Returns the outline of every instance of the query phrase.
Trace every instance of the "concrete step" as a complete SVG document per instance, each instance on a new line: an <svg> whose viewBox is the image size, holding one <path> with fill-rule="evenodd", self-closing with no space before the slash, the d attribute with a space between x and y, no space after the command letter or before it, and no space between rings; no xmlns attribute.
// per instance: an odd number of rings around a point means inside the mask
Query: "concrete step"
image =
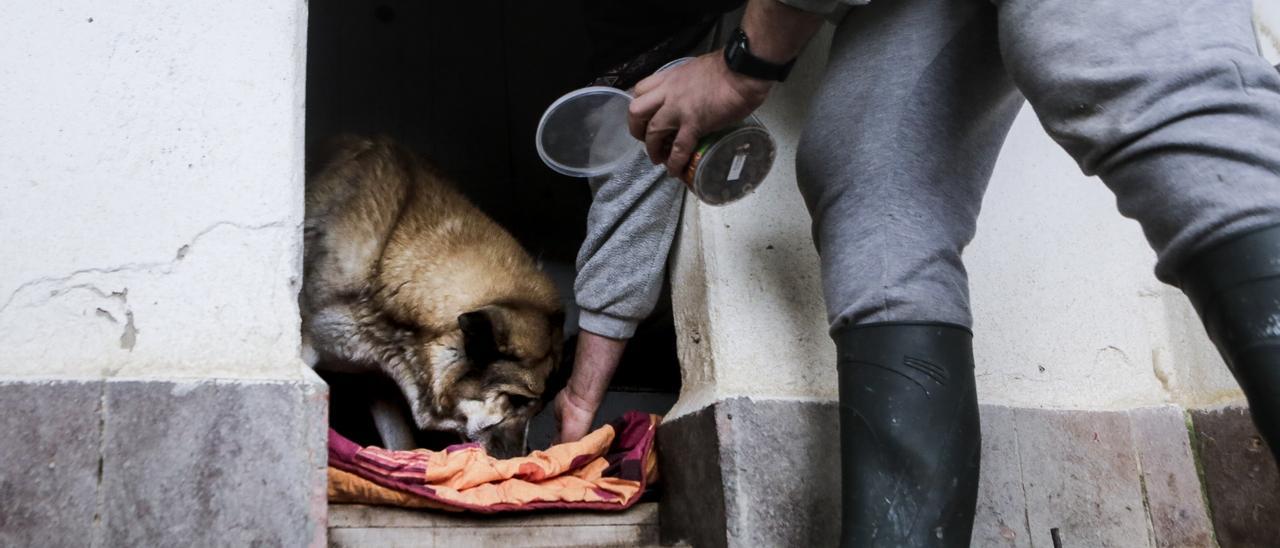
<svg viewBox="0 0 1280 548"><path fill-rule="evenodd" d="M624 512L563 512L497 516L484 516L412 510L362 505L329 505L329 544L333 547L381 547L414 548L443 547L455 548L488 547L517 548L558 547L659 546L659 520L657 503L641 503Z"/></svg>

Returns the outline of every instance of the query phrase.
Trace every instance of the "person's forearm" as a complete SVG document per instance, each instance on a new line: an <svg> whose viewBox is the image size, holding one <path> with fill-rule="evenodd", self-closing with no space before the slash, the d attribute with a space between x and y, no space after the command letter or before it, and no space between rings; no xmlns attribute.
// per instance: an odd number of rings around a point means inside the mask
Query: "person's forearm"
<svg viewBox="0 0 1280 548"><path fill-rule="evenodd" d="M750 0L742 20L742 27L747 36L751 53L755 56L770 62L782 64L794 60L823 24L824 20L820 15L795 8L781 3L776 0Z"/></svg>
<svg viewBox="0 0 1280 548"><path fill-rule="evenodd" d="M624 339L614 339L583 330L579 332L573 371L567 385L568 395L577 407L589 409L596 409L602 401L621 358L628 341Z"/></svg>

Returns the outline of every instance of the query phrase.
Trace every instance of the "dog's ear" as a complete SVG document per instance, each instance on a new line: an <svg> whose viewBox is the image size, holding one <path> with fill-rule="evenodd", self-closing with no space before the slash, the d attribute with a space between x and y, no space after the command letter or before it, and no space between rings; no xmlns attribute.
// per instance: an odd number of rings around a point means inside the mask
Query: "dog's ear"
<svg viewBox="0 0 1280 548"><path fill-rule="evenodd" d="M505 315L499 306L487 306L458 316L458 324L464 339L464 350L469 361L474 365L486 365L495 361L503 354L503 348L507 347L509 331Z"/></svg>

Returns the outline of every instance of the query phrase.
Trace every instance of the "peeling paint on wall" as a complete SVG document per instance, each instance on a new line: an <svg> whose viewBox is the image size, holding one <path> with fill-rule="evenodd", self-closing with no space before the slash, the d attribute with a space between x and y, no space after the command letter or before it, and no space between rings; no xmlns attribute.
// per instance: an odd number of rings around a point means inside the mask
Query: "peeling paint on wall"
<svg viewBox="0 0 1280 548"><path fill-rule="evenodd" d="M1259 22L1257 26L1259 40L1264 42L1260 44L1260 49L1265 53L1269 53L1274 56L1280 54L1280 36L1277 36L1276 32L1266 25Z"/></svg>
<svg viewBox="0 0 1280 548"><path fill-rule="evenodd" d="M25 78L0 80L0 104L25 105L0 114L0 162L7 174L0 184L0 258L0 349L0 378L199 377L294 379L301 373L296 279L302 271L306 3L220 2L195 10L155 1L107 4L77 0L59 5L35 3L0 20L0 68ZM237 39L219 48L201 47L220 40L233 28Z"/></svg>
<svg viewBox="0 0 1280 548"><path fill-rule="evenodd" d="M1280 63L1280 8L1273 4L1273 0L1255 0L1254 7L1254 21L1259 50L1273 63Z"/></svg>
<svg viewBox="0 0 1280 548"><path fill-rule="evenodd" d="M35 376L202 375L276 377L301 365L292 337L297 336L296 285L301 227L289 221L249 224L223 220L200 230L167 259L76 269L65 274L36 277L17 284L0 303L0 345L8 350L0 359L0 376ZM145 318L150 328L141 326ZM238 368L254 368L241 373Z"/></svg>
<svg viewBox="0 0 1280 548"><path fill-rule="evenodd" d="M91 285L82 284L67 286L65 284L85 275L106 275L127 272L139 272L158 273L163 276L171 273L174 264L185 258L193 246L207 235L221 228L232 227L244 230L263 230L283 227L281 221L257 225L246 225L229 221L223 221L214 224L198 232L187 245L182 245L173 261L132 263L108 267L93 267L77 270L63 276L42 277L26 281L13 290L4 303L0 305L0 313L5 312L22 294L40 287L55 286L49 293L49 298L57 297L73 289L85 288L93 291L103 298L113 298L124 297L123 293L113 292L109 296ZM26 306L42 305L41 299L23 304Z"/></svg>

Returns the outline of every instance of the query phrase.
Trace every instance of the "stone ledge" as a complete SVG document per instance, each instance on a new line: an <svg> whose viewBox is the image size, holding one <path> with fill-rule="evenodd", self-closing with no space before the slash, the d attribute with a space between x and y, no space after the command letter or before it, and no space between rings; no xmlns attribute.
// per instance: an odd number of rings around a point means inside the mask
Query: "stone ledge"
<svg viewBox="0 0 1280 548"><path fill-rule="evenodd" d="M720 440L716 426L717 406L713 405L660 424L656 442L663 497L661 508L661 539L663 543L686 541L695 546L707 548L721 548L727 546L726 527L725 492L721 459Z"/></svg>
<svg viewBox="0 0 1280 548"><path fill-rule="evenodd" d="M973 546L1050 546L1053 529L1067 546L1211 546L1212 533L1200 490L1183 412L1178 406L1168 406L1121 411L1042 410L983 405L983 469ZM685 540L700 546L835 545L839 526L838 419L835 403L734 398L667 422L659 429L659 451L666 483L662 524L664 541Z"/></svg>
<svg viewBox="0 0 1280 548"><path fill-rule="evenodd" d="M622 512L567 512L487 516L433 512L361 505L335 505L330 508L329 542L334 547L355 546L442 547L459 548L501 546L525 547L657 546L659 514L656 503L642 503Z"/></svg>
<svg viewBox="0 0 1280 548"><path fill-rule="evenodd" d="M1261 440L1243 403L1223 408L1193 410L1190 414L1194 429L1196 446L1204 476L1204 481L1218 541L1222 547L1280 547L1280 476L1274 459Z"/></svg>
<svg viewBox="0 0 1280 548"><path fill-rule="evenodd" d="M1182 409L1170 406L1118 411L1049 410L983 406L983 469L973 543L980 546L1015 546L1052 545L1055 530L1063 546L1209 546L1212 535L1200 491Z"/></svg>
<svg viewBox="0 0 1280 548"><path fill-rule="evenodd" d="M0 451L0 544L56 546L109 545L321 545L324 541L327 387L313 376L301 381L171 380L110 379L74 381L9 380L0 382L0 436L9 441Z"/></svg>
<svg viewBox="0 0 1280 548"><path fill-rule="evenodd" d="M98 518L99 451L101 440L100 409L103 390L103 382L59 381L0 383L0 445L0 546L82 546L95 537L95 522Z"/></svg>

